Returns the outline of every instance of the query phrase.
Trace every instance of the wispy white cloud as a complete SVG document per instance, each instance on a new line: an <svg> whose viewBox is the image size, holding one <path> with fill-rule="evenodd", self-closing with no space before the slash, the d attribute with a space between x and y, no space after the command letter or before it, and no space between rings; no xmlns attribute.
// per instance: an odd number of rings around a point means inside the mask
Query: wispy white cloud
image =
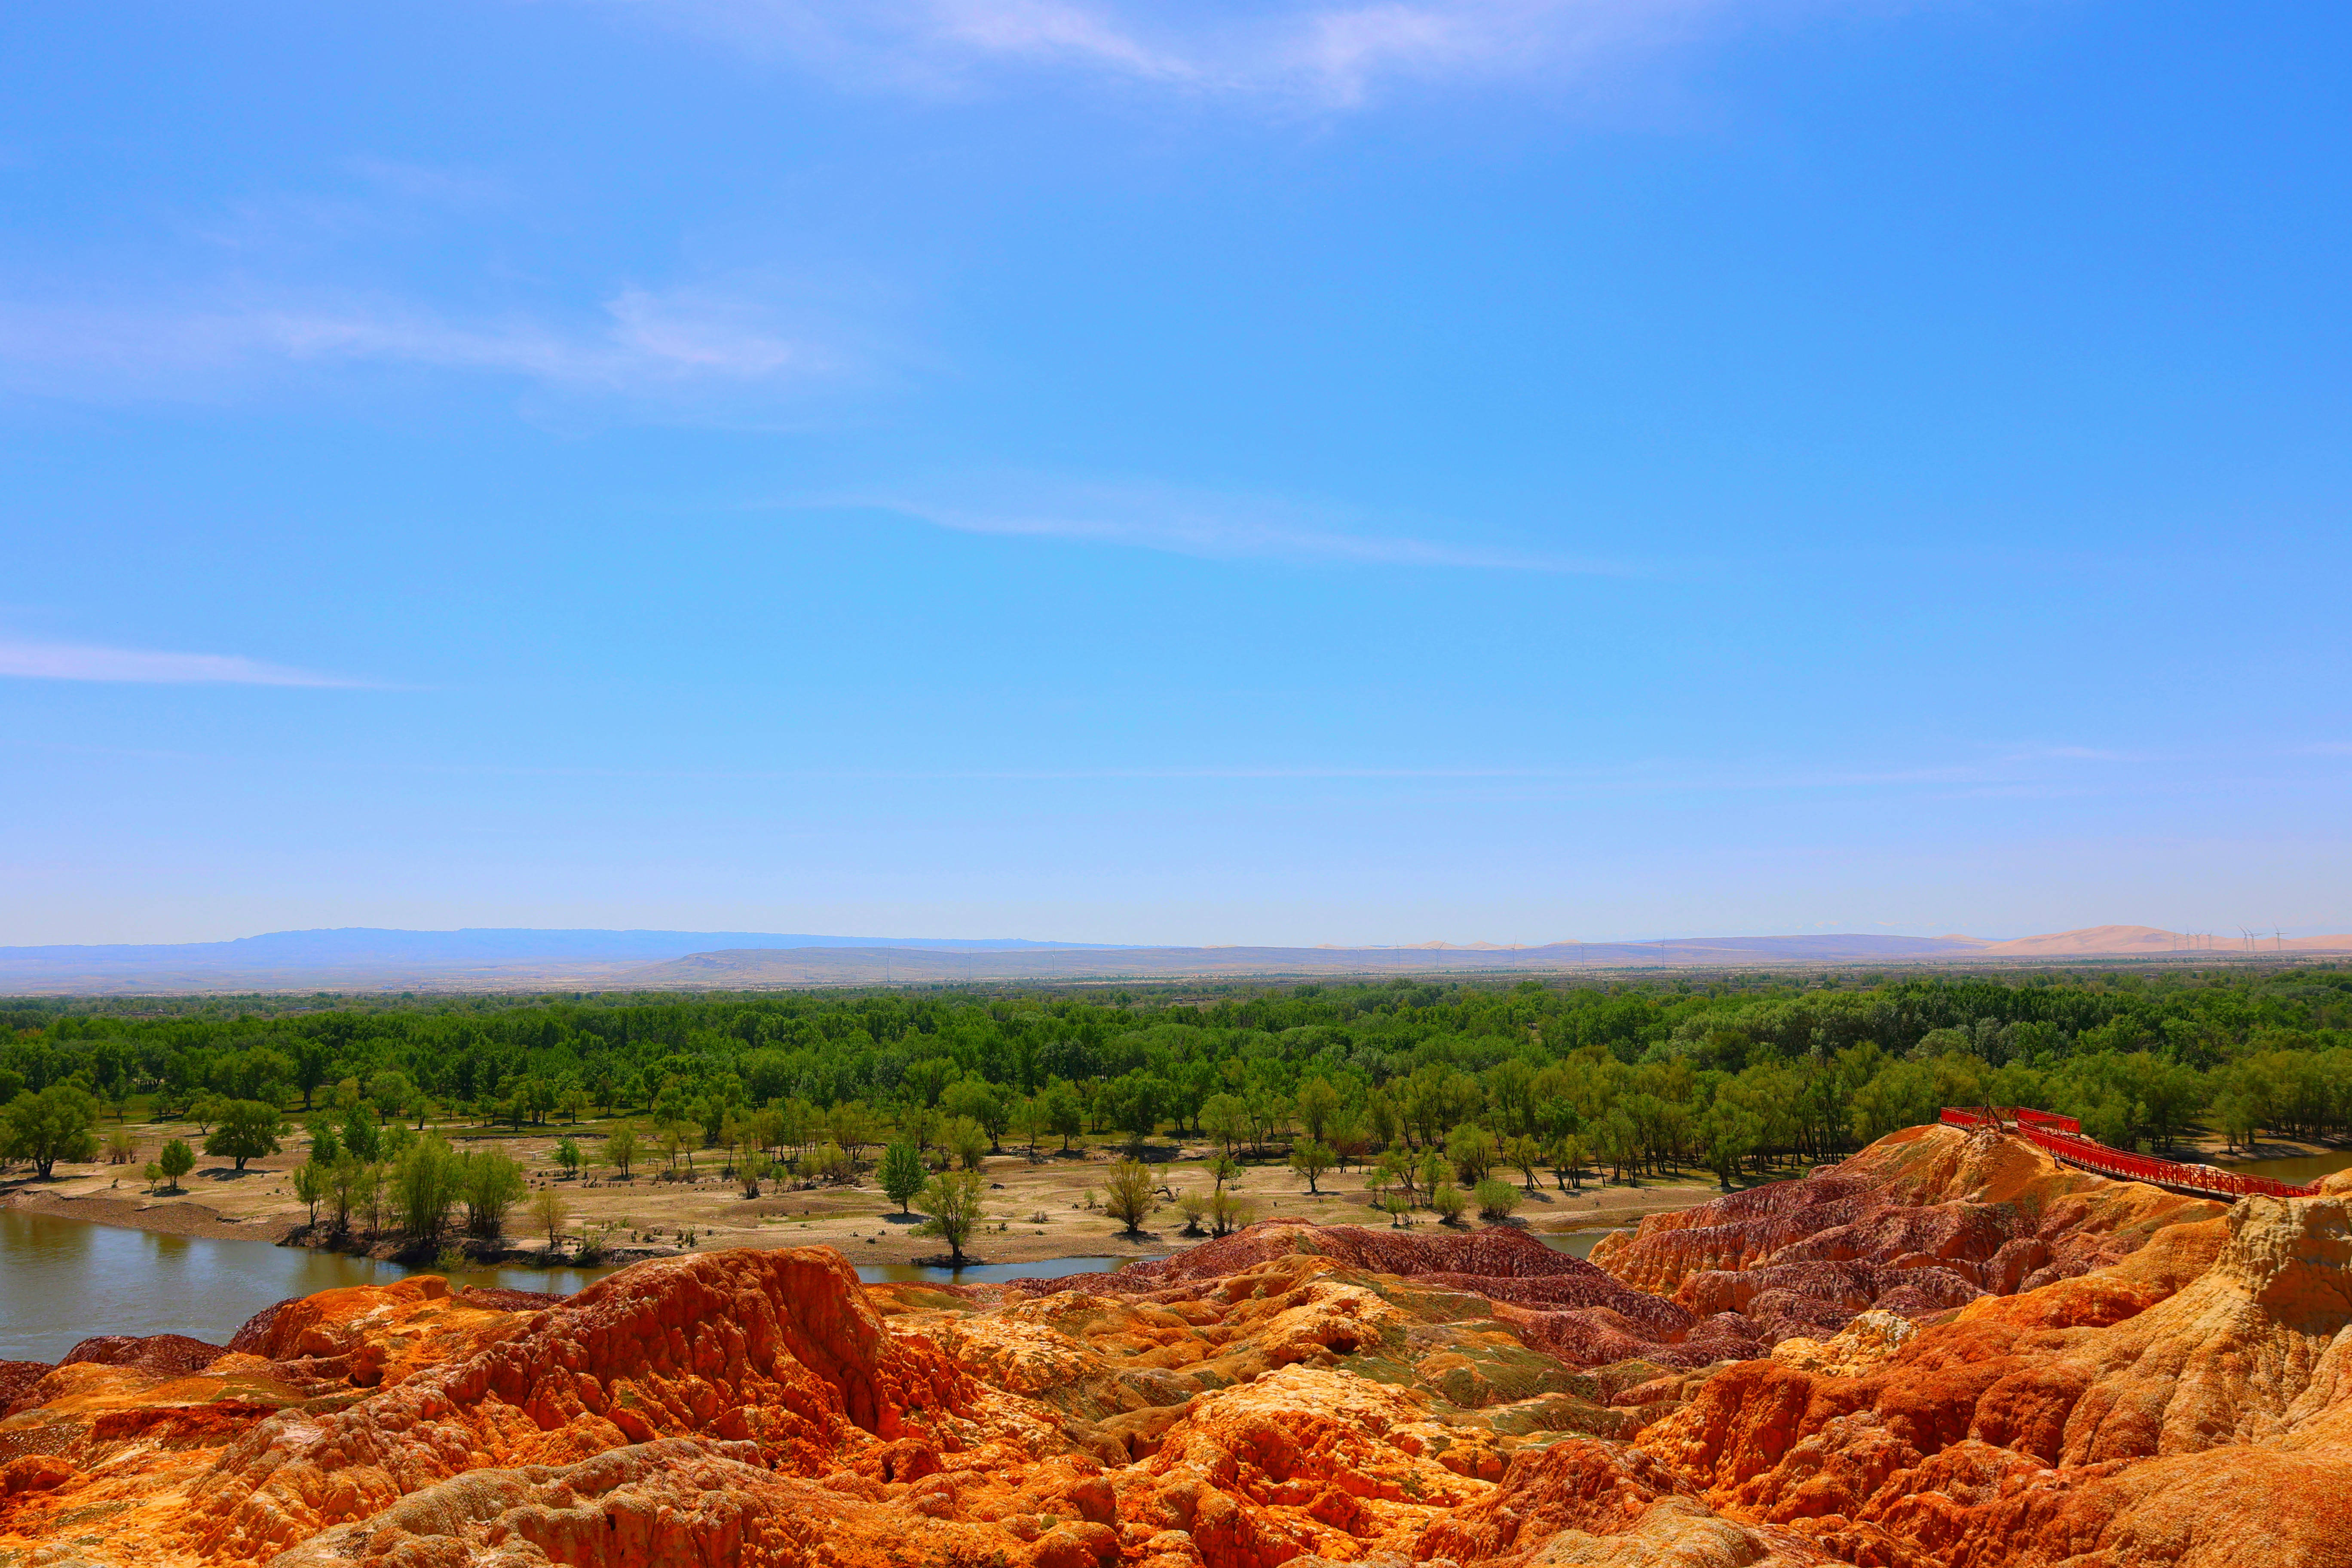
<svg viewBox="0 0 2352 1568"><path fill-rule="evenodd" d="M1197 68L1178 54L1150 45L1107 11L1058 0L933 0L926 6L908 7L918 28L928 27L940 41L981 53L1080 62L1150 79L1187 80L1197 78Z"/></svg>
<svg viewBox="0 0 2352 1568"><path fill-rule="evenodd" d="M759 291L703 287L658 290L626 287L610 296L593 318L567 320L524 314L465 318L393 299L294 293L281 298L184 305L0 300L0 372L27 390L68 395L212 396L275 368L369 363L504 375L563 392L657 397L729 388L791 391L854 381L864 368L859 355Z"/></svg>
<svg viewBox="0 0 2352 1568"><path fill-rule="evenodd" d="M256 346L298 359L374 360L437 367L508 373L562 385L614 390L707 378L747 383L830 371L835 363L825 352L777 331L752 302L631 289L605 301L603 322L563 329L526 319L467 323L400 307L272 311L250 315L240 322Z"/></svg>
<svg viewBox="0 0 2352 1568"><path fill-rule="evenodd" d="M1109 544L1212 559L1260 558L1432 567L1616 574L1627 574L1624 565L1540 552L1381 531L1334 510L1260 497L1209 494L1164 487L1053 484L1008 485L982 480L946 497L888 493L831 497L823 505L871 507L961 532Z"/></svg>
<svg viewBox="0 0 2352 1568"><path fill-rule="evenodd" d="M748 49L793 58L836 74L923 87L958 84L994 67L1052 68L1207 95L1273 98L1337 108L1361 103L1384 85L1519 77L1556 85L1664 47L1769 21L1885 5L1889 0L1272 0L1257 4L1143 5L1142 0L599 0L677 20Z"/></svg>
<svg viewBox="0 0 2352 1568"><path fill-rule="evenodd" d="M219 683L289 687L349 688L370 683L272 664L238 656L121 648L88 645L0 640L0 678L155 684Z"/></svg>

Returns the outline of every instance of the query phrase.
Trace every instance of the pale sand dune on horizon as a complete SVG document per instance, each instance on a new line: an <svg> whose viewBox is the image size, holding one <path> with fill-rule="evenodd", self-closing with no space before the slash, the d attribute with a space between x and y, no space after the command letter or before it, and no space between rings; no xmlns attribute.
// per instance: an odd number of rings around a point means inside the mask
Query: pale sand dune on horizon
<svg viewBox="0 0 2352 1568"><path fill-rule="evenodd" d="M2106 925L1996 942L1976 949L1974 957L2173 953L2203 950L2231 955L2246 950L2245 942L2234 932L2196 935L2137 925ZM2259 952L2329 952L2352 951L2352 933L2283 939L2259 938Z"/></svg>

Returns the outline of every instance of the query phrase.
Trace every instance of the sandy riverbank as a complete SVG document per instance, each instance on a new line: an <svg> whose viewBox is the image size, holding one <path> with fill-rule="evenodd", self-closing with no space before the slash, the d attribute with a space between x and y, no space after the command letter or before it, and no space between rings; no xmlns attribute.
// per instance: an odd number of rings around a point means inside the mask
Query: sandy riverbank
<svg viewBox="0 0 2352 1568"><path fill-rule="evenodd" d="M2200 1136L2194 1143L2189 1157L2218 1166L2233 1166L2280 1160L2321 1158L2352 1152L2352 1142L2305 1142L2274 1137L2261 1138L2249 1145L2227 1148L2219 1138Z"/></svg>
<svg viewBox="0 0 2352 1568"><path fill-rule="evenodd" d="M76 1196L55 1189L23 1184L0 1194L0 1206L34 1214L164 1234L212 1239L281 1240L291 1227L280 1222L236 1220L199 1203L170 1198L146 1199L103 1194Z"/></svg>
<svg viewBox="0 0 2352 1568"><path fill-rule="evenodd" d="M524 1164L535 1191L552 1187L570 1209L565 1253L572 1249L583 1226L615 1247L680 1248L832 1245L860 1264L910 1264L941 1253L938 1240L912 1234L921 1216L898 1213L868 1177L854 1186L766 1187L756 1199L719 1178L714 1152L696 1155L692 1180L660 1181L658 1157L640 1163L631 1179L565 1177L554 1163L555 1150L565 1134L592 1149L602 1142L602 1125L534 1129L522 1137L457 1126L440 1130L461 1148L500 1145ZM292 1194L291 1173L308 1155L299 1134L279 1154L252 1161L242 1173L224 1161L201 1160L181 1195L148 1195L133 1166L60 1165L52 1183L19 1178L0 1184L0 1203L32 1212L181 1235L277 1242L306 1225L309 1211ZM969 1258L994 1263L1039 1262L1066 1257L1156 1257L1193 1245L1173 1207L1166 1207L1129 1236L1095 1204L1115 1152L1099 1146L1030 1154L1011 1148L982 1162L989 1186L986 1225L966 1247ZM1703 1202L1717 1193L1710 1178L1696 1176L1631 1186L1586 1183L1580 1190L1560 1191L1549 1179L1524 1196L1517 1221L1541 1233L1614 1227ZM1327 1173L1315 1194L1284 1163L1246 1164L1238 1189L1263 1218L1296 1216L1327 1224L1387 1225L1389 1216L1370 1205L1361 1171ZM1170 1191L1207 1189L1206 1147L1160 1144L1149 1152L1156 1175ZM528 1205L518 1205L509 1222L509 1245L530 1252L547 1247L545 1236L532 1234ZM165 1138L189 1135L185 1125L133 1126L143 1163ZM1435 1223L1428 1211L1416 1212L1416 1227Z"/></svg>

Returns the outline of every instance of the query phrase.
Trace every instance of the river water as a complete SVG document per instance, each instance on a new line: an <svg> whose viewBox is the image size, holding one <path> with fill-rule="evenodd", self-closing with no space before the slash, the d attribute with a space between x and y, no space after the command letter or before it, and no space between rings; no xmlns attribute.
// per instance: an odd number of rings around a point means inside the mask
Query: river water
<svg viewBox="0 0 2352 1568"><path fill-rule="evenodd" d="M1114 1271L1130 1262L1148 1260L1131 1257L1073 1257L1025 1263L971 1264L961 1269L925 1265L875 1265L859 1267L856 1271L860 1279L869 1283L895 1282L898 1283L919 1282L971 1284L998 1283L1017 1279L1058 1279L1078 1274Z"/></svg>
<svg viewBox="0 0 2352 1568"><path fill-rule="evenodd" d="M278 1300L338 1287L389 1283L408 1274L438 1270L249 1240L196 1239L0 1208L0 1360L56 1361L80 1340L99 1335L177 1333L224 1343L248 1317ZM612 1269L551 1269L509 1267L469 1270L450 1277L459 1284L571 1293Z"/></svg>
<svg viewBox="0 0 2352 1568"><path fill-rule="evenodd" d="M80 1341L98 1335L183 1334L216 1343L225 1342L248 1317L276 1301L334 1288L390 1283L410 1274L441 1270L249 1240L190 1238L0 1208L0 1360L57 1361ZM1118 1268L1133 1258L1078 1257L1017 1264L975 1264L960 1270L921 1265L875 1265L857 1268L865 1281L994 1282L1015 1278L1052 1278ZM455 1284L574 1293L614 1269L499 1267L447 1274Z"/></svg>
<svg viewBox="0 0 2352 1568"><path fill-rule="evenodd" d="M1576 1231L1537 1233L1539 1239L1554 1249L1588 1260L1601 1238L1615 1232L1612 1228L1589 1228Z"/></svg>
<svg viewBox="0 0 2352 1568"><path fill-rule="evenodd" d="M278 1300L340 1287L388 1283L413 1273L442 1270L261 1242L172 1236L0 1208L0 1360L56 1361L80 1341L96 1335L177 1333L222 1343L252 1314ZM864 1281L987 1283L1113 1270L1136 1258L1089 1255L1024 1263L975 1264L960 1270L924 1265L868 1265L856 1269ZM457 1283L569 1294L614 1269L509 1267L467 1269L449 1276ZM1607 1229L1537 1233L1547 1247L1587 1258ZM2332 1171L2352 1165L2352 1152L2308 1162L2284 1161L2241 1167L2302 1182L2311 1176L2280 1168L2312 1163Z"/></svg>
<svg viewBox="0 0 2352 1568"><path fill-rule="evenodd" d="M2218 1168L2235 1173L2262 1176L2295 1184L2310 1184L2322 1176L2352 1168L2352 1151L2339 1150L2318 1155L2290 1157L2261 1161L2219 1163Z"/></svg>

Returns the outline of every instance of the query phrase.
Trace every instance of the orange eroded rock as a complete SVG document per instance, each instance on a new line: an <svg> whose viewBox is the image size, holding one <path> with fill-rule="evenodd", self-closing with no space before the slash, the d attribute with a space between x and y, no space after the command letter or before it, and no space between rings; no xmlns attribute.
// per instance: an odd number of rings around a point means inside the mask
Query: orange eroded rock
<svg viewBox="0 0 2352 1568"><path fill-rule="evenodd" d="M279 1303L217 1346L182 1338L91 1341L59 1365L4 1368L12 1398L0 1420L0 1565L600 1568L1327 1568L1792 1565L1835 1561L1886 1568L2352 1565L2336 1500L2352 1479L2352 1194L2221 1206L2059 1170L2025 1144L1932 1128L1895 1135L1832 1172L1648 1224L1599 1270L1513 1229L1409 1233L1279 1222L1118 1274L985 1287L865 1286L832 1249L707 1253L640 1264L563 1301L516 1292L456 1292L431 1277Z"/></svg>
<svg viewBox="0 0 2352 1568"><path fill-rule="evenodd" d="M2007 1301L1988 1301L1920 1334L1877 1368L1851 1377L1771 1362L1736 1366L1708 1382L1685 1408L1644 1431L1636 1443L1734 1516L1803 1529L1843 1560L1942 1563L2352 1563L2352 1531L2316 1501L2352 1486L2352 1203L2334 1198L2243 1200L2220 1223L2196 1226L2116 1268ZM2201 1255L2212 1262L2173 1289L2183 1268Z"/></svg>
<svg viewBox="0 0 2352 1568"><path fill-rule="evenodd" d="M2226 1205L2068 1170L2025 1141L1931 1125L1897 1131L1846 1162L1801 1181L1750 1189L1681 1213L1647 1216L1634 1235L1605 1237L1592 1260L1633 1287L1668 1297L1698 1316L1734 1312L1750 1319L1767 1342L1790 1337L1825 1337L1859 1310L1875 1307L1917 1315L1965 1304L1985 1294L2010 1295L2116 1264L2168 1227L2219 1215Z"/></svg>
<svg viewBox="0 0 2352 1568"><path fill-rule="evenodd" d="M600 1282L558 1308L516 1316L508 1331L461 1359L415 1372L359 1405L320 1416L285 1413L261 1424L223 1456L189 1519L189 1545L205 1558L255 1562L330 1527L379 1512L397 1499L488 1465L563 1464L656 1437L693 1435L752 1444L771 1468L806 1476L829 1470L872 1439L896 1439L921 1427L930 1411L950 1412L971 1403L971 1383L923 1339L891 1336L838 1252L817 1248L697 1255L645 1263ZM287 1330L300 1349L310 1314L298 1312Z"/></svg>

